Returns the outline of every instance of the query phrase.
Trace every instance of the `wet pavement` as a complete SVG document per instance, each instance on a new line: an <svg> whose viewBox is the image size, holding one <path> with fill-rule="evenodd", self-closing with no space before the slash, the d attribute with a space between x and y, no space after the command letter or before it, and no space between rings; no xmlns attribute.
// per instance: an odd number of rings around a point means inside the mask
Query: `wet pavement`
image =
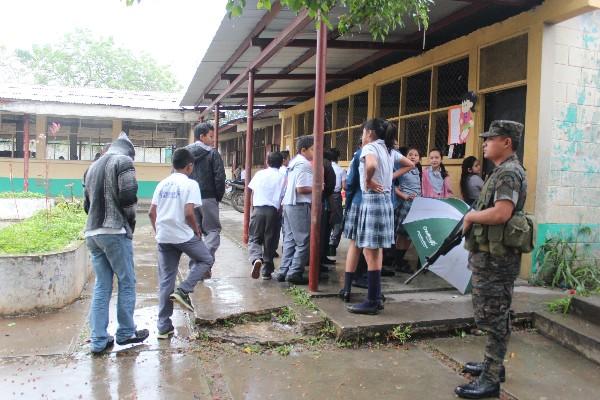
<svg viewBox="0 0 600 400"><path fill-rule="evenodd" d="M454 399L453 388L467 380L456 372L458 363L480 358L484 338L471 336L421 341L405 345L368 342L358 345L328 337L331 331L323 331L320 311L328 315L338 327L395 326L404 320L418 330L419 323L465 321L473 317L469 296L461 296L432 274L420 277L411 287L403 286L403 277L384 278L384 291L389 295L384 312L376 317L355 316L346 312L343 303L333 296L340 284L345 243L341 245L336 268L329 282L322 285L314 300L321 310L298 316L298 324L292 326L276 322L270 312L293 303L285 284L252 279L245 249L241 245L242 214L222 205L223 235L212 277L197 287L192 297L197 312L193 314L176 307L173 319L176 331L172 340L160 341L156 339L157 298L156 247L146 216L141 215L134 241L138 293L135 314L137 327L150 329L150 338L143 344L115 347L103 356L91 356L88 351L87 315L92 293L91 280L80 299L58 312L0 319L0 385L2 398L101 399L265 399L273 398L300 399ZM517 399L597 399L600 367L536 334L519 333L514 335L510 350L508 392ZM517 311L527 315L544 298L555 298L557 294L534 288L518 288L515 303ZM302 319L318 320L311 336L302 335ZM116 290L111 301L109 331L114 334ZM179 273L186 274L188 260L182 256ZM361 300L363 291L355 290L353 300Z"/></svg>

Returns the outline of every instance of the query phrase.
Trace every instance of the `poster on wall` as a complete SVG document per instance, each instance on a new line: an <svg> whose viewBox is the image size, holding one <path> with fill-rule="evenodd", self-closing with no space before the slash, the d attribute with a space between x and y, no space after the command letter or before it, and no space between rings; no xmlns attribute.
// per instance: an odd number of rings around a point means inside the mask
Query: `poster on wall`
<svg viewBox="0 0 600 400"><path fill-rule="evenodd" d="M448 145L458 144L462 144L466 143L468 138L474 131L474 116L473 118L474 107L477 100L476 96L474 92L468 92L463 98L460 105L452 107L448 110Z"/></svg>

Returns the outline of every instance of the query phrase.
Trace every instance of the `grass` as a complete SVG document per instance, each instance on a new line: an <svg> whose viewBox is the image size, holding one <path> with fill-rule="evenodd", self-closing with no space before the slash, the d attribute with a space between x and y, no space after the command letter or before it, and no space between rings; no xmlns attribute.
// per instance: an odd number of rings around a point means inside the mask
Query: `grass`
<svg viewBox="0 0 600 400"><path fill-rule="evenodd" d="M397 326L392 329L389 335L390 338L396 340L402 344L404 344L410 340L412 336L412 327L408 324L404 326L400 325Z"/></svg>
<svg viewBox="0 0 600 400"><path fill-rule="evenodd" d="M71 203L61 202L49 211L44 210L27 219L0 230L0 254L36 254L61 250L76 240L82 238L82 234L86 221L86 215L80 203Z"/></svg>
<svg viewBox="0 0 600 400"><path fill-rule="evenodd" d="M40 193L30 192L0 192L0 199L30 199L45 198L45 195Z"/></svg>
<svg viewBox="0 0 600 400"><path fill-rule="evenodd" d="M287 325L291 325L295 323L297 319L297 316L295 311L290 307L285 306L281 309L278 314L276 314L275 318L277 322L283 324Z"/></svg>
<svg viewBox="0 0 600 400"><path fill-rule="evenodd" d="M293 301L296 305L303 306L310 310L315 311L319 308L315 305L312 301L310 296L307 291L301 288L293 286L286 291L292 297Z"/></svg>
<svg viewBox="0 0 600 400"><path fill-rule="evenodd" d="M562 312L560 313L566 314L568 313L571 305L572 297L574 296L566 296L568 297L561 298L545 303L547 307L550 312L557 313Z"/></svg>
<svg viewBox="0 0 600 400"><path fill-rule="evenodd" d="M279 355L284 356L284 357L289 355L291 352L293 348L293 346L289 344L285 344L280 346L279 346L274 349Z"/></svg>

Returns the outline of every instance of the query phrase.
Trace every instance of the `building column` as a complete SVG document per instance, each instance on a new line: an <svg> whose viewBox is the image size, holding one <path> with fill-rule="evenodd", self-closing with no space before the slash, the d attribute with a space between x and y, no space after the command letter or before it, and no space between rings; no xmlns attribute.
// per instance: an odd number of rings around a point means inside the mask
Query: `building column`
<svg viewBox="0 0 600 400"><path fill-rule="evenodd" d="M117 139L119 135L123 128L122 120L118 119L113 119L112 124L112 139L115 140Z"/></svg>
<svg viewBox="0 0 600 400"><path fill-rule="evenodd" d="M36 129L35 133L36 137L36 159L41 160L46 160L47 158L47 116L43 115L36 115Z"/></svg>

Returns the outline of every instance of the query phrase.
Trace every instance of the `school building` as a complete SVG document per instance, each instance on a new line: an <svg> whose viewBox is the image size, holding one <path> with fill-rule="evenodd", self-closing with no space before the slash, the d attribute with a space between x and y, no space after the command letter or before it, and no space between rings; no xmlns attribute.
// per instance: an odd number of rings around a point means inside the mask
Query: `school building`
<svg viewBox="0 0 600 400"><path fill-rule="evenodd" d="M171 172L171 156L174 149L189 144L192 126L198 119L198 113L180 108L178 94L111 90L31 86L0 86L0 191L22 191L26 185L30 191L48 194L52 196L82 196L82 178L85 171L104 146L112 142L121 131L125 131L134 144L136 152L135 162L139 186L138 197L142 199L150 199L158 182Z"/></svg>
<svg viewBox="0 0 600 400"><path fill-rule="evenodd" d="M539 244L550 234L573 235L582 224L592 227L593 235L585 240L592 258L600 259L600 13L600 0L513 0L473 1L437 0L431 10L429 28L424 32L410 22L390 33L385 42L375 42L368 33L355 28L343 37L337 30L319 31L306 13L293 14L276 2L270 11L256 10L257 1L249 1L241 18L224 18L180 105L197 107L203 116L216 109L250 109L257 113L279 110L281 138L271 138L282 149L294 150L294 139L305 134L323 135L323 148L334 147L340 150L345 161L350 159L360 140L362 123L368 118L384 117L397 123L399 144L421 149L423 165L428 165L427 152L433 148L442 148L455 193L460 194L458 183L462 159L470 154L482 158L480 134L494 119L511 119L524 123L526 132L518 154L527 170L529 186L526 208L536 216ZM477 103L472 111L474 128L464 144L449 145L450 114L469 90L477 95ZM240 152L252 155L240 140L221 146L229 154ZM532 267L531 257L525 257L521 274L527 277ZM249 122L248 134L253 135L253 120ZM253 147L263 157L263 145Z"/></svg>

